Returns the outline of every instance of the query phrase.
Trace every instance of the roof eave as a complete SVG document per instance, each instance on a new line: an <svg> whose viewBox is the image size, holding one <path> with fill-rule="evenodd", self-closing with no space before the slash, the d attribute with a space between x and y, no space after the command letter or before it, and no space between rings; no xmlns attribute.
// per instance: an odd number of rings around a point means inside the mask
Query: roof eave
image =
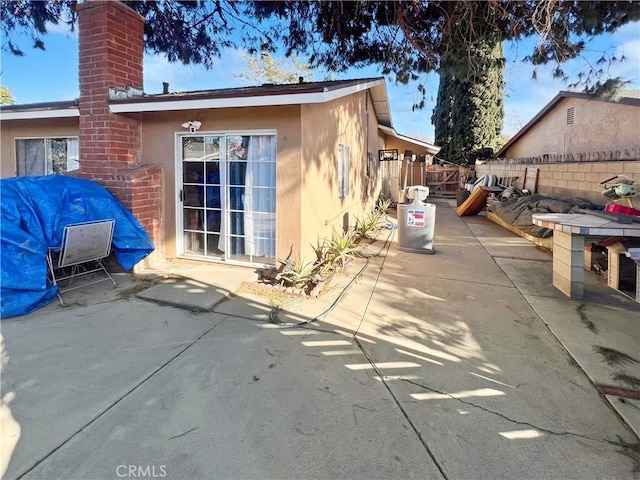
<svg viewBox="0 0 640 480"><path fill-rule="evenodd" d="M60 109L42 109L20 110L14 110L10 111L0 110L0 120L4 121L11 120L31 120L38 119L61 118L77 118L80 116L78 108L62 108Z"/></svg>
<svg viewBox="0 0 640 480"><path fill-rule="evenodd" d="M424 141L406 136L398 133L394 128L379 124L378 128L384 132L394 137L404 141L418 145L425 148L429 154L434 155L438 153L442 148Z"/></svg>
<svg viewBox="0 0 640 480"><path fill-rule="evenodd" d="M377 85L373 85L370 89L371 94L370 96L371 102L374 108L379 123L388 127L393 128L391 113L390 104L386 87L386 83L382 80Z"/></svg>
<svg viewBox="0 0 640 480"><path fill-rule="evenodd" d="M254 95L245 94L236 96L232 95L222 97L210 96L200 96L196 97L187 95L178 96L174 98L158 99L145 98L110 102L109 107L111 113L131 113L209 109L293 105L300 104L323 103L358 92L384 85L384 79L374 79L335 89L314 90L310 92Z"/></svg>

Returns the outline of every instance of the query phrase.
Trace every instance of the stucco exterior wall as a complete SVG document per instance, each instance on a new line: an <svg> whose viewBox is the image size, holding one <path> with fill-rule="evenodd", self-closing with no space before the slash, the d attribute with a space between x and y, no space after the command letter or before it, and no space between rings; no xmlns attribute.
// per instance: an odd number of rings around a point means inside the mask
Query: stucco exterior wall
<svg viewBox="0 0 640 480"><path fill-rule="evenodd" d="M238 131L275 130L277 137L276 183L277 195L276 215L277 231L276 258L283 258L287 256L291 244L299 241L300 220L300 192L299 187L301 178L300 159L301 142L300 115L300 106L284 106L280 107L261 107L212 110L144 113L142 141L143 162L147 164L159 164L163 166L166 184L163 201L164 233L164 253L167 258L176 257L176 135L187 132L180 126L184 122L196 119L203 123L197 134L224 133Z"/></svg>
<svg viewBox="0 0 640 480"><path fill-rule="evenodd" d="M55 119L41 119L19 120L4 121L0 122L0 153L1 157L0 168L0 178L5 178L12 177L17 175L17 167L15 147L15 140L18 138L69 137L78 137L79 133L79 124L78 118L57 118Z"/></svg>
<svg viewBox="0 0 640 480"><path fill-rule="evenodd" d="M366 92L322 104L308 104L302 106L302 173L301 180L302 190L300 252L293 251L294 260L301 258L308 262L314 259L313 247L322 239L331 237L332 229L342 230L355 225L356 219L375 206L380 189L379 167L376 152L384 147L383 137L378 133L376 114L371 103L366 101ZM349 194L343 198L338 196L338 154L339 144L348 145L350 150ZM368 177L367 172L368 153L373 154Z"/></svg>
<svg viewBox="0 0 640 480"><path fill-rule="evenodd" d="M599 183L617 175L624 174L640 182L640 161L633 161L609 162L584 162L528 165L524 164L496 164L490 163L476 167L477 176L491 173L500 176L517 176L516 187L522 188L525 175L525 170L527 166L539 169L537 193L564 198L574 197L586 199L598 205L604 205L608 201L602 194L602 189ZM640 203L640 198L634 199L635 204Z"/></svg>
<svg viewBox="0 0 640 480"><path fill-rule="evenodd" d="M276 259L286 259L291 253L296 260L301 257L311 261L314 256L313 247L319 239L331 237L332 228L341 229L355 225L357 219L374 207L381 189L380 164L377 151L390 147L384 142L398 140L387 136L378 130L378 120L372 102L366 100L366 91L322 104L314 104L270 107L232 108L216 110L154 112L141 114L141 163L150 166L160 166L163 173L163 187L161 191L160 213L156 219L162 228L159 254L167 259L177 256L176 228L177 216L181 213L176 211L176 175L177 135L188 132L180 124L192 120L199 120L202 124L197 134L208 134L267 130L277 132L276 186L277 190L276 220L277 226ZM2 121L2 177L16 175L14 138L19 137L64 136L79 136L78 119ZM349 195L339 199L337 165L339 144L349 145L350 150ZM402 150L416 148L400 141L395 148Z"/></svg>
<svg viewBox="0 0 640 480"><path fill-rule="evenodd" d="M386 145L385 149L397 149L400 158L402 158L401 165L401 169L399 177L399 186L401 189L404 184L405 174L407 179L407 186L416 185L426 185L426 168L425 164L418 161L419 157L427 154L427 149L416 145L395 137L387 135L385 141ZM407 150L412 151L416 156L416 161L408 165L404 155Z"/></svg>
<svg viewBox="0 0 640 480"><path fill-rule="evenodd" d="M549 153L563 155L571 153L620 151L640 149L640 108L636 106L576 98L563 98L544 118L527 132L505 152L504 158L522 158L538 156ZM572 125L567 125L567 111L570 107L574 109L573 114L574 121Z"/></svg>

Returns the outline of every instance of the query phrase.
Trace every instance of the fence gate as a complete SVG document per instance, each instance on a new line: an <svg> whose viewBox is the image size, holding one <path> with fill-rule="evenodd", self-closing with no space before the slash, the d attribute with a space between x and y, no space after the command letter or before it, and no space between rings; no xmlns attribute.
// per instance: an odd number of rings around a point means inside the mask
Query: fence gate
<svg viewBox="0 0 640 480"><path fill-rule="evenodd" d="M426 176L427 185L430 191L430 195L436 197L456 197L456 193L460 188L460 174L459 167L454 167L434 165L429 165Z"/></svg>

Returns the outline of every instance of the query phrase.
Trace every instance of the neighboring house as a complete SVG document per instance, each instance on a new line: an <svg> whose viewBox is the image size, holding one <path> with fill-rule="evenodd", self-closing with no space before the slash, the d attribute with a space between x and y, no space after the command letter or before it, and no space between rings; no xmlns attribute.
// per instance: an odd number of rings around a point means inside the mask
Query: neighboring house
<svg viewBox="0 0 640 480"><path fill-rule="evenodd" d="M589 94L565 91L561 91L530 121L508 141L504 147L496 153L496 158L519 159L531 159L571 161L590 160L632 160L640 158L640 98L623 97L616 102L599 99Z"/></svg>
<svg viewBox="0 0 640 480"><path fill-rule="evenodd" d="M640 181L640 99L629 95L623 97L616 102L599 99L584 93L561 91L496 153L496 158L476 163L475 169L478 176L492 174L513 180L516 187L525 188L533 192L560 198L581 198L603 206L609 199L602 195L604 181L622 174Z"/></svg>
<svg viewBox="0 0 640 480"><path fill-rule="evenodd" d="M76 101L1 107L1 177L69 172L92 179L107 187L138 219L150 234L157 248L149 262L176 257L227 262L255 266L273 266L286 257L312 259L317 240L330 236L333 228L343 229L374 206L382 185L380 151L394 149L429 156L439 150L432 145L397 134L393 128L385 83L382 78L276 85L177 93L149 95L142 93L143 18L119 2L95 1L78 4L80 98Z"/></svg>

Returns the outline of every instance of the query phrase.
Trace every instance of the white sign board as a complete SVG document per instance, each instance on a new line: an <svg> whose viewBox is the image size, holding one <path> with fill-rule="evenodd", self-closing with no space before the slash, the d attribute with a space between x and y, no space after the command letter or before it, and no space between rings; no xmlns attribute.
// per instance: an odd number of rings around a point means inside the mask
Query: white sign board
<svg viewBox="0 0 640 480"><path fill-rule="evenodd" d="M69 225L65 227L63 238L62 251L58 266L63 267L100 259L109 255L110 251L114 224L114 220L107 220L82 224Z"/></svg>
<svg viewBox="0 0 640 480"><path fill-rule="evenodd" d="M416 227L425 227L425 210L407 210L407 226Z"/></svg>

